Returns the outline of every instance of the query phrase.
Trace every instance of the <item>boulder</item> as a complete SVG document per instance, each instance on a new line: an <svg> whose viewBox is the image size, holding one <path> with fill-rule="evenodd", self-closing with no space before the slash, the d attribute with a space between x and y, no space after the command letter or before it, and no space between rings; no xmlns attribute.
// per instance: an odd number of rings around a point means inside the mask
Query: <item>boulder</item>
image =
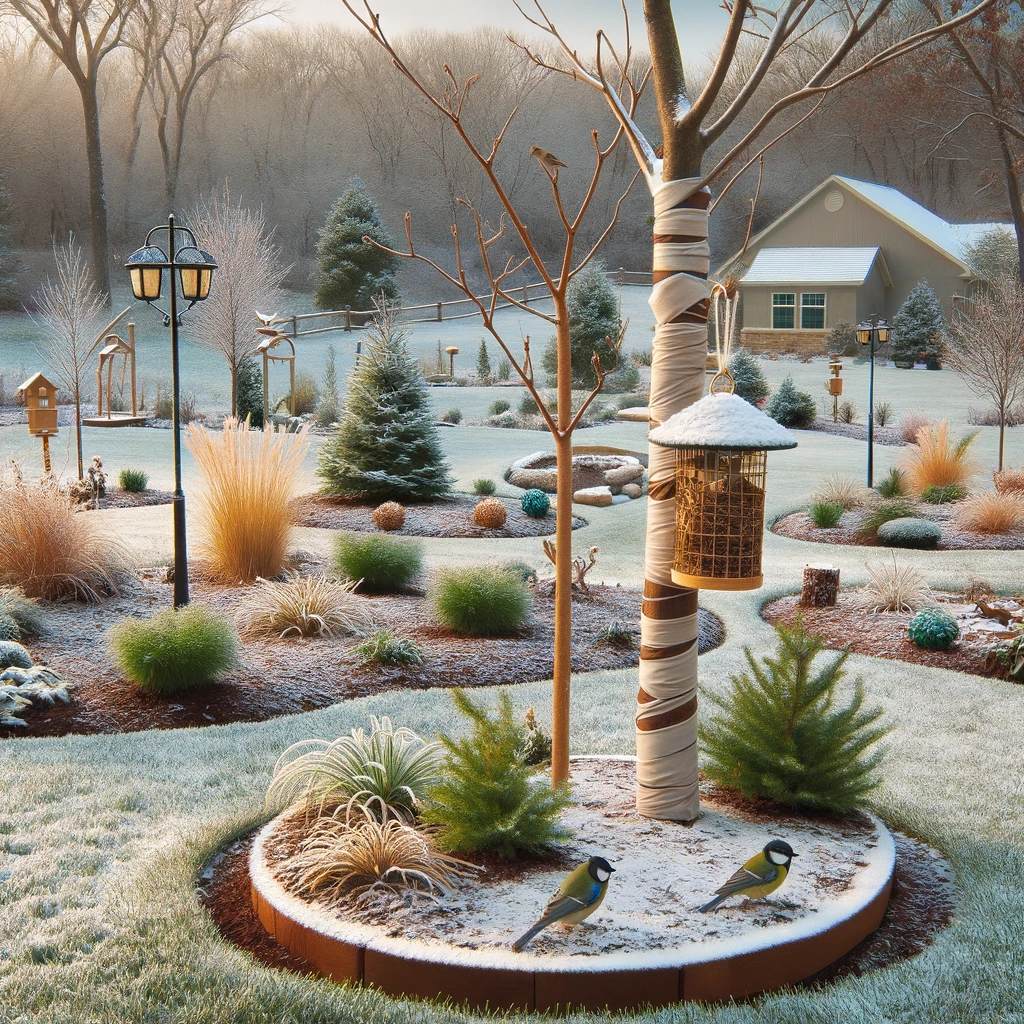
<svg viewBox="0 0 1024 1024"><path fill-rule="evenodd" d="M632 499L640 498L643 492L642 488L638 483L627 483L622 488L622 493Z"/></svg>
<svg viewBox="0 0 1024 1024"><path fill-rule="evenodd" d="M612 505L614 496L609 486L597 486L580 489L574 492L573 503L602 507Z"/></svg>
<svg viewBox="0 0 1024 1024"><path fill-rule="evenodd" d="M623 487L629 483L641 484L646 469L638 458L629 455L597 454L574 454L572 481L573 491L595 488L608 487L613 495L622 493ZM548 493L555 493L557 488L555 453L540 451L517 461L505 473L505 480L514 486L526 489L538 489Z"/></svg>

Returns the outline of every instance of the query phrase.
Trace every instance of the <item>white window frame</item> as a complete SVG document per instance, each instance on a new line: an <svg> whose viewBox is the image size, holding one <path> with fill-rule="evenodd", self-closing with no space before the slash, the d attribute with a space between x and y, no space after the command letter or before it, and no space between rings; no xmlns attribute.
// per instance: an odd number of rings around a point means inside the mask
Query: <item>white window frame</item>
<svg viewBox="0 0 1024 1024"><path fill-rule="evenodd" d="M801 292L800 297L799 314L800 330L824 330L827 323L827 292L819 292L807 293ZM822 323L821 327L804 327L804 310L806 309L822 310ZM822 303L811 305L809 304L805 305L804 299L809 296L820 296L822 297Z"/></svg>
<svg viewBox="0 0 1024 1024"><path fill-rule="evenodd" d="M796 329L797 323L797 293L793 292L788 292L784 293L772 293L772 313L771 317L773 330L783 330ZM777 327L775 323L775 309L783 309L792 311L793 315L793 324L790 328L782 327ZM777 303L776 299L780 297L788 297L794 300L790 303Z"/></svg>

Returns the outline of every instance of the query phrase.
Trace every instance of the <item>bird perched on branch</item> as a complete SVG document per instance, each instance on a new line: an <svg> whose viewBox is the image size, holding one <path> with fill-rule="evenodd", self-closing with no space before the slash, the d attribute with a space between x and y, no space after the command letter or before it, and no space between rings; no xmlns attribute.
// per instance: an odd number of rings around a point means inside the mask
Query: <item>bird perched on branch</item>
<svg viewBox="0 0 1024 1024"><path fill-rule="evenodd" d="M551 898L539 920L513 944L513 950L519 952L543 929L554 923L560 923L570 929L591 915L602 903L608 888L608 882L615 869L602 857L594 856L580 865L566 877Z"/></svg>
<svg viewBox="0 0 1024 1024"><path fill-rule="evenodd" d="M778 889L786 879L792 858L796 856L789 844L781 840L772 840L756 855L749 860L717 890L715 898L698 910L703 913L716 910L731 895L742 895L750 899L762 898Z"/></svg>
<svg viewBox="0 0 1024 1024"><path fill-rule="evenodd" d="M557 180L558 174L558 169L568 166L552 154L539 146L533 145L530 150L530 154L537 160L544 171L553 181Z"/></svg>

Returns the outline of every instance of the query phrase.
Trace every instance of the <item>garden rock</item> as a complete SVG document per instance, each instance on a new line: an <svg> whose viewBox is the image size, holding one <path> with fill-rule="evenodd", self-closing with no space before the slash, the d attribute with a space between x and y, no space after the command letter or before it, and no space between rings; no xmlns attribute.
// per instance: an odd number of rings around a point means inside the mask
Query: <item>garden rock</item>
<svg viewBox="0 0 1024 1024"><path fill-rule="evenodd" d="M641 484L645 470L643 464L635 456L608 454L579 454L573 456L572 486L574 492L595 488L608 487L613 495L622 493L623 487L629 483ZM552 494L557 491L556 457L554 453L541 451L516 461L506 472L505 480L512 485L526 489L538 489Z"/></svg>
<svg viewBox="0 0 1024 1024"><path fill-rule="evenodd" d="M609 486L600 486L580 489L574 492L572 502L576 503L600 507L613 505L613 495Z"/></svg>
<svg viewBox="0 0 1024 1024"><path fill-rule="evenodd" d="M877 532L877 539L886 546L919 549L934 549L941 539L941 529L937 524L929 520L913 517L903 517L888 521L880 526Z"/></svg>
<svg viewBox="0 0 1024 1024"><path fill-rule="evenodd" d="M634 422L650 422L650 412L649 407L643 407L636 407L619 410L617 413L617 418L622 420Z"/></svg>
<svg viewBox="0 0 1024 1024"><path fill-rule="evenodd" d="M636 483L627 483L622 488L622 493L632 499L636 499L642 496L642 487Z"/></svg>

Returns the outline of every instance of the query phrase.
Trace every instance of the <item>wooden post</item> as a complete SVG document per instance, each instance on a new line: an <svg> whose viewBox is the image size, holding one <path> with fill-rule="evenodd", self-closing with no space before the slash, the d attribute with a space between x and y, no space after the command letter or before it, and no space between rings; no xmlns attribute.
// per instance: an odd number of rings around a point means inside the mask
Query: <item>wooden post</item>
<svg viewBox="0 0 1024 1024"><path fill-rule="evenodd" d="M802 591L800 605L807 607L834 607L837 602L840 578L840 569L829 565L812 563L805 566L803 573Z"/></svg>
<svg viewBox="0 0 1024 1024"><path fill-rule="evenodd" d="M44 470L46 475L49 476L51 472L51 464L49 446L49 437L46 433L42 435L43 458Z"/></svg>
<svg viewBox="0 0 1024 1024"><path fill-rule="evenodd" d="M441 322L443 318L442 311L442 302L438 300L437 305L437 321Z"/></svg>
<svg viewBox="0 0 1024 1024"><path fill-rule="evenodd" d="M128 344L130 351L131 375L131 390L132 418L137 417L138 413L137 400L136 370L135 349L135 324L130 322L128 325Z"/></svg>
<svg viewBox="0 0 1024 1024"><path fill-rule="evenodd" d="M344 330L347 332L351 332L352 328L351 311L351 305L345 305L345 323Z"/></svg>
<svg viewBox="0 0 1024 1024"><path fill-rule="evenodd" d="M528 305L529 299L528 284L524 283L522 287L522 301L524 305Z"/></svg>

